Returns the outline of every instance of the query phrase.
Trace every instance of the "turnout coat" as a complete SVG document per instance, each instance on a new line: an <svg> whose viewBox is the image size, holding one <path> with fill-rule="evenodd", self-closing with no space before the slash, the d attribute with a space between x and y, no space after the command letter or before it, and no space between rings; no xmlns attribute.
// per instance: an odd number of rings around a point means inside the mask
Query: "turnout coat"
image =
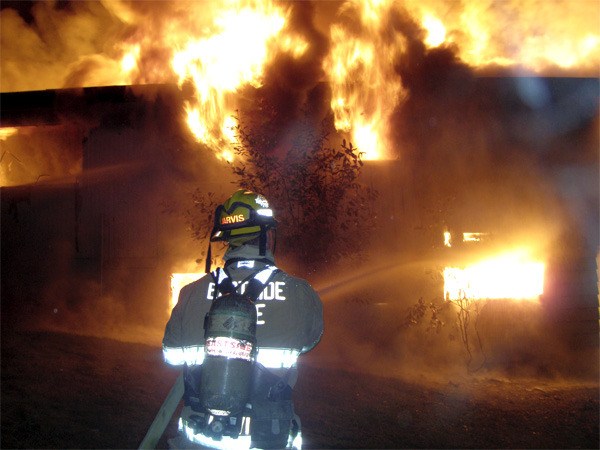
<svg viewBox="0 0 600 450"><path fill-rule="evenodd" d="M257 433L264 435L259 429L259 419L265 421L266 427L279 431L279 425L273 427L271 423L282 418L284 426L289 418L280 411L293 411L291 400L291 390L297 378L296 364L299 356L315 347L323 334L323 314L321 299L307 281L290 275L277 269L255 302L257 313L257 364L266 383L285 385L290 394L285 396L285 405L274 408L267 399L270 386L260 386L254 391L252 401L255 416L251 444L268 447L268 442L256 442L267 437L257 438ZM190 441L216 447L231 445L224 442L207 443L205 437L196 435L190 427L190 419L196 412L193 407L195 394L193 387L194 369L201 366L204 358L204 319L210 308L212 302L218 295L213 277L209 274L182 288L177 305L173 309L165 330L163 341L163 352L166 363L184 366L185 402L179 425L180 430ZM258 247L249 245L228 249L224 258L225 265L234 285L269 265L275 266L273 255L269 252L264 256L259 255ZM235 440L236 447L245 447L242 435ZM219 273L214 273L218 280Z"/></svg>

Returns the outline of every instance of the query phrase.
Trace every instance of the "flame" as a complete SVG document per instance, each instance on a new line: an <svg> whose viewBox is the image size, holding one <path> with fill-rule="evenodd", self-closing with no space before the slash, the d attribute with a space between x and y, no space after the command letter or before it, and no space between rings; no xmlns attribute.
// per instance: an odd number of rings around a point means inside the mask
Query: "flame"
<svg viewBox="0 0 600 450"><path fill-rule="evenodd" d="M600 12L600 3L596 1L581 1L555 0L551 2L543 2L535 0L515 1L503 1L485 0L474 2L462 2L459 8L454 2L435 2L409 1L405 5L428 33L424 43L430 48L442 45L455 45L459 56L464 62L473 67L496 65L511 67L520 67L528 71L540 74L552 68L579 68L596 75L599 63L600 38L598 19Z"/></svg>
<svg viewBox="0 0 600 450"><path fill-rule="evenodd" d="M282 50L286 52L291 54L296 59L300 58L306 53L309 48L309 43L304 40L302 36L294 35L288 35L283 37L279 44Z"/></svg>
<svg viewBox="0 0 600 450"><path fill-rule="evenodd" d="M390 30L389 17L396 13L404 16L408 13L423 30L423 42L426 47L452 46L465 64L474 67L503 66L540 74L553 69L568 69L577 68L595 76L600 65L600 36L597 19L600 13L598 2L571 2L507 1L455 2L411 0L396 2L385 0L347 1L341 10L353 18L348 26L338 22L331 26L331 51L324 64L332 90L331 107L334 113L336 129L348 134L366 159L385 159L390 156L388 131L391 114L405 96L401 83L393 67L394 61L405 53L406 44L398 32Z"/></svg>
<svg viewBox="0 0 600 450"><path fill-rule="evenodd" d="M427 31L427 36L423 42L430 48L439 46L446 41L446 29L444 25L441 20L434 16L427 13L423 18L422 25Z"/></svg>
<svg viewBox="0 0 600 450"><path fill-rule="evenodd" d="M383 32L386 25L384 18L390 12L390 6L386 2L373 0L364 2L350 2L347 9L359 15L359 22L346 26L342 24L335 24L330 28L331 50L324 62L324 69L329 79L332 91L331 107L334 113L335 125L336 129L348 133L365 160L385 159L390 156L386 149L390 148L388 137L388 120L395 107L404 94L401 83L394 71L394 60L404 47L404 41L400 35L391 39Z"/></svg>
<svg viewBox="0 0 600 450"><path fill-rule="evenodd" d="M446 230L446 231L443 232L444 244L445 247L451 247L452 245L452 237L450 232Z"/></svg>
<svg viewBox="0 0 600 450"><path fill-rule="evenodd" d="M480 242L488 237L489 237L489 233L475 232L465 232L462 234L463 238L462 237L463 242Z"/></svg>
<svg viewBox="0 0 600 450"><path fill-rule="evenodd" d="M10 137L14 135L18 132L18 128L12 127L3 127L1 128L0 129L0 141L3 141Z"/></svg>
<svg viewBox="0 0 600 450"><path fill-rule="evenodd" d="M289 19L290 4L265 0L130 2L108 1L100 2L71 2L69 11L55 7L54 2L36 2L31 9L35 24L26 23L11 7L2 9L2 50L0 83L4 92L109 85L178 82L180 86L192 86L192 97L186 101L184 116L195 139L214 150L220 159L230 161L234 155L237 100L245 87L260 87L271 64L281 52L299 60L308 52L313 44L299 25L294 30ZM468 66L479 69L495 66L510 68L516 73L546 74L551 73L597 77L600 62L599 1L490 0L455 2L440 0L350 0L342 3L335 19L323 19L329 32L329 52L323 60L324 81L329 83L332 95L330 103L337 130L346 135L366 159L385 159L392 156L389 134L392 112L408 96L393 65L407 55L407 43L420 40L427 50L447 46Z"/></svg>
<svg viewBox="0 0 600 450"><path fill-rule="evenodd" d="M72 143L77 135L76 127L72 127L60 125L0 127L0 187L16 186L33 183L54 182L61 180L74 179L82 170L82 164L81 149ZM47 151L54 148L62 150L58 152Z"/></svg>
<svg viewBox="0 0 600 450"><path fill-rule="evenodd" d="M126 51L121 59L120 65L121 71L125 74L131 74L137 67L139 58L140 56L141 48L142 47L138 44L132 46Z"/></svg>
<svg viewBox="0 0 600 450"><path fill-rule="evenodd" d="M217 151L220 159L231 161L236 140L234 130L238 123L233 114L236 108L235 95L243 86L261 87L265 67L279 51L285 51L296 57L302 56L309 44L300 37L285 33L276 43L275 38L282 35L287 18L283 10L268 2L264 2L250 7L241 7L237 4L232 4L230 9L223 10L215 17L212 31L206 36L190 40L183 48L175 53L172 60L172 68L178 76L180 86L186 82L191 83L194 90L194 98L186 103L187 122L196 139Z"/></svg>
<svg viewBox="0 0 600 450"><path fill-rule="evenodd" d="M478 232L462 232L462 242L480 242L486 240L490 237L490 233ZM444 230L443 235L444 247L452 247L453 238L451 234L448 230Z"/></svg>
<svg viewBox="0 0 600 450"><path fill-rule="evenodd" d="M537 301L543 293L545 264L531 259L526 250L515 250L479 262L464 268L446 267L443 272L444 280L444 298L451 300L458 300L464 298L476 300L485 299L516 299Z"/></svg>
<svg viewBox="0 0 600 450"><path fill-rule="evenodd" d="M10 178L9 173L11 170L12 161L5 163L4 158L6 151L7 150L3 149L0 158L0 186L6 186L10 184ZM0 142L4 141L14 135L18 134L18 128L10 127L2 127L0 130Z"/></svg>

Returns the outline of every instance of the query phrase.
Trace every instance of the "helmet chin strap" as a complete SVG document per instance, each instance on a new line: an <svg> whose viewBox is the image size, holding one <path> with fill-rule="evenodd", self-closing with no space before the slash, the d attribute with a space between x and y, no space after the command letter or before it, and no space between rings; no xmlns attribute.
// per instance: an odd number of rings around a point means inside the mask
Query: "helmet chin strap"
<svg viewBox="0 0 600 450"><path fill-rule="evenodd" d="M275 228L271 228L271 232L272 250L272 254L275 255L276 249L277 240L276 239L276 230Z"/></svg>
<svg viewBox="0 0 600 450"><path fill-rule="evenodd" d="M267 242L266 230L264 226L261 226L261 228L259 240L259 255L261 256L265 256L266 252L266 240Z"/></svg>
<svg viewBox="0 0 600 450"><path fill-rule="evenodd" d="M211 242L209 238L208 244L207 255L205 265L205 273L210 273L212 258L211 246Z"/></svg>

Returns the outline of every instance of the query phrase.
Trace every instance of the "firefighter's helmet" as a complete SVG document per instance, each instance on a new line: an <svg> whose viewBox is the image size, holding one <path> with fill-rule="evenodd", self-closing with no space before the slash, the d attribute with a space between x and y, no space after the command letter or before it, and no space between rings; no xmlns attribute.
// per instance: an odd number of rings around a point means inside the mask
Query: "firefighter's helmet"
<svg viewBox="0 0 600 450"><path fill-rule="evenodd" d="M269 207L269 203L265 197L252 191L240 189L216 209L214 227L211 236L211 241L227 241L231 245L237 246L242 244L259 236L262 231L265 231L276 226L276 222L273 214L273 210Z"/></svg>
<svg viewBox="0 0 600 450"><path fill-rule="evenodd" d="M241 189L234 192L232 196L216 208L214 219L214 226L211 234L210 241L226 241L231 246L236 247L255 239L259 238L260 255L265 255L267 231L276 227L277 223L268 201L263 195L247 190ZM209 257L207 261L207 268L210 260L210 242L209 244Z"/></svg>

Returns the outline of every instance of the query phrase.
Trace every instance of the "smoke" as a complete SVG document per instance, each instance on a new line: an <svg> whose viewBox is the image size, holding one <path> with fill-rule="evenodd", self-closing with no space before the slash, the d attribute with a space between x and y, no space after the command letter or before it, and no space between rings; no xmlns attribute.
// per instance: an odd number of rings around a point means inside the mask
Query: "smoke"
<svg viewBox="0 0 600 450"><path fill-rule="evenodd" d="M198 33L210 24L218 2L110 1L81 1L3 2L1 16L2 74L0 80L3 92L10 92L80 87L164 83L173 83L177 79L168 66L173 47L182 46L183 42L174 38L177 32L181 40ZM123 60L129 55L134 59L136 68L123 68ZM189 34L180 32L187 29Z"/></svg>
<svg viewBox="0 0 600 450"><path fill-rule="evenodd" d="M403 43L388 75L403 87L400 96L389 101L396 106L388 121L394 162L366 165L363 179L381 192L377 215L381 225L361 266L336 267L311 279L325 300L326 328L322 343L309 358L372 372L407 375L465 373L464 349L455 328L456 312L448 308L439 318L446 323L439 331L427 331L427 320L412 328L403 324L408 311L421 297L428 303L441 295L439 273L446 261L434 245L444 226L458 230L490 232L496 239L493 250L525 241L534 242L539 253L589 272L589 254L595 254L598 243L598 80L550 80L491 65L479 69L461 59L460 44L470 36L458 34L455 43L432 49L424 45L426 34L408 2L406 9L391 8L382 38ZM16 205L21 223L3 222L3 256L15 257L14 271L3 269L3 291L26 304L27 313L47 327L155 343L168 316L168 280L171 272L189 270L205 247L192 241L180 218L163 214L164 206L188 205L188 192L197 186L226 196L233 187L230 173L205 149L192 141L182 122L180 91L136 87L119 99L98 101L89 113L83 101L67 120L83 115L85 146L80 184L55 197L48 191ZM214 2L36 2L19 11L3 1L1 17L2 36L1 83L3 92L97 85L174 82L173 74L165 66L173 43L167 39L173 29L189 29L191 34L209 26ZM258 116L280 145L315 126L330 113L331 93L322 64L331 48L330 24L342 21L353 37L369 37L350 9L336 2L293 2L290 7L289 26L311 43L309 51L298 59L282 53L268 66L261 88L245 88L239 102L241 119ZM503 307L491 303L480 313L484 355L477 353L475 362L508 373L547 375L563 374L583 360L554 330L546 309L524 304ZM137 70L122 72L120 64L135 42L141 44ZM24 250L5 246L4 236L15 229L20 243L39 233ZM511 16L489 24L490 34L508 35ZM57 156L78 145L48 142L47 154ZM442 2L447 17L460 17L460 2ZM41 211L53 220L31 226L44 204L54 205L55 212ZM15 280L25 275L35 281L28 290ZM560 305L560 299L548 294L543 307ZM566 289L566 302L580 294L574 287ZM79 228L59 224L69 214ZM45 262L34 264L29 260L41 252ZM577 285L577 276L570 276L570 284ZM67 204L65 197L80 199ZM293 255L283 255L293 265Z"/></svg>
<svg viewBox="0 0 600 450"><path fill-rule="evenodd" d="M555 177L556 158L560 155L569 159L584 172L591 168L590 174L572 187L585 197L584 203L591 204L596 196L589 188L594 177L595 144L587 140L597 116L598 88L593 80L556 80L531 77L525 78L504 77L482 78L477 71L460 62L451 49L426 50L415 44L396 68L408 92L407 100L399 106L392 120L399 155L408 166L417 189L431 209L437 209L436 199L452 198L453 204L446 204L447 221L454 215L459 227L483 227L500 231L505 234L546 230L550 240L562 232L562 226L571 226L569 215L562 211L565 191L562 183ZM566 149L565 141L580 143ZM586 239L589 235L588 230L581 230ZM462 205L456 205L456 199L460 199Z"/></svg>
<svg viewBox="0 0 600 450"><path fill-rule="evenodd" d="M81 172L82 159L81 142L82 138L81 131L75 126L67 124L63 126L31 127L21 127L16 135L10 137L8 142L3 142L2 148L1 171L3 185L20 185L49 180L55 182L59 181L65 183L73 180L75 175ZM48 152L47 147L54 148L65 148L63 152Z"/></svg>
<svg viewBox="0 0 600 450"><path fill-rule="evenodd" d="M82 63L86 58L97 59L105 50L115 43L114 39L119 36L122 24L114 17L98 2L52 2L3 2L0 16L2 56L1 63L2 73L1 84L3 92L26 91L65 87L65 81L72 67ZM114 84L108 77L102 81Z"/></svg>
<svg viewBox="0 0 600 450"><path fill-rule="evenodd" d="M598 229L597 79L544 79L498 67L484 72L461 61L456 46L428 49L423 42L424 31L407 15L395 10L388 19L390 28L404 37L405 49L395 60L395 74L405 88L390 122L394 155L400 160L398 164L387 163L389 170L367 163L366 180L381 190L378 215L382 225L361 269L349 265L317 282L326 301L326 333L313 358L362 371L410 376L448 376L483 369L478 373L544 377L596 376L598 368L593 336L597 293L594 278L571 273L565 276L570 287L560 293L554 290L558 259L575 267L572 272L593 273ZM465 346L457 326L457 309L449 307L437 318L445 324L438 329L429 329L428 316L417 327L402 326L409 310L421 297L427 303L441 298L440 274L442 266L462 255L441 252L441 233L445 227L458 231L484 231L494 236L492 244L478 249L479 256L526 243L548 262L546 293L541 304L496 301L488 303L480 312L479 335L471 328L472 361L466 362ZM579 330L564 331L566 325L550 312L576 306L570 303L584 295L591 311ZM356 19L349 28L356 37L363 35Z"/></svg>
<svg viewBox="0 0 600 450"><path fill-rule="evenodd" d="M582 335L563 329L570 319L564 317L558 323L544 303L509 300L490 300L471 305L469 321L463 329L458 317L461 308L455 303L443 303L438 294L442 287L440 281L431 270L439 261L418 259L413 255L407 253L405 261L396 260L363 270L346 269L345 273L332 276L315 285L325 302L325 333L319 346L305 357L308 364L324 365L341 369L421 381L428 380L440 382L467 377L527 378L552 380L573 379L597 380L598 368L597 347ZM421 314L415 313L419 298L423 300Z"/></svg>
<svg viewBox="0 0 600 450"><path fill-rule="evenodd" d="M139 342L159 344L170 309L170 275L186 266L201 271L202 265L195 263L205 249L204 244L193 241L181 216L165 212L191 207L190 192L200 183L208 190L220 190L229 185L230 176L209 150L200 146L189 137L181 120L181 99L177 91L166 86L158 89L135 88L123 91L110 88L82 93L79 99L71 97L73 92L58 93L59 105L63 94L74 108L65 119L67 125L50 127L51 133L33 127L22 129L3 143L3 150L15 155L40 156L35 161L22 157L22 164L39 182L22 179L16 181L29 184L2 188L2 262L11 261L2 267L3 323ZM39 178L38 171L52 176ZM70 173L66 173L74 163L78 166ZM82 110L81 104L92 105Z"/></svg>

